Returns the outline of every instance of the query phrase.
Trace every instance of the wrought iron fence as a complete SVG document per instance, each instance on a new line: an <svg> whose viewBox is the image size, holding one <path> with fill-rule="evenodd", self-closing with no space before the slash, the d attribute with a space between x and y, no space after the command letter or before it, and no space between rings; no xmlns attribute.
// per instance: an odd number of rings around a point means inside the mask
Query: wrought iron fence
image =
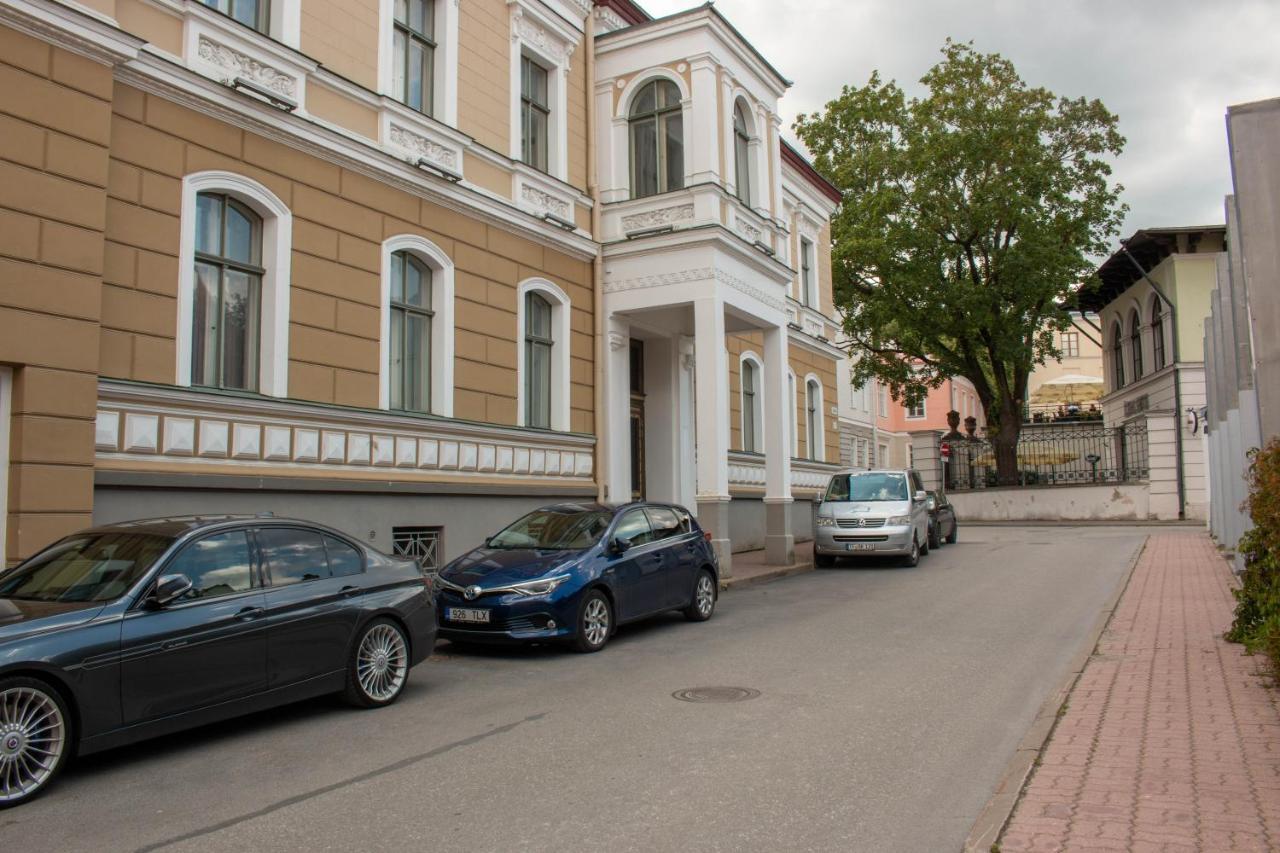
<svg viewBox="0 0 1280 853"><path fill-rule="evenodd" d="M1146 482L1149 472L1147 429L1145 421L1107 428L1088 423L1029 424L1024 426L1016 446L1017 486L1042 486ZM947 442L947 459L944 463L944 478L949 490L972 490L1000 486L997 470L998 445L993 437Z"/></svg>

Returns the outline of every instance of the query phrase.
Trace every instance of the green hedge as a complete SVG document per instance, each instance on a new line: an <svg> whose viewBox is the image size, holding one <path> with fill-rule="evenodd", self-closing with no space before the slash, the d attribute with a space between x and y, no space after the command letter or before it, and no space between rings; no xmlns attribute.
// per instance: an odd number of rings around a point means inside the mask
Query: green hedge
<svg viewBox="0 0 1280 853"><path fill-rule="evenodd" d="M1238 546L1246 561L1242 587L1234 593L1238 602L1232 627L1225 636L1228 640L1244 644L1250 653L1261 652L1269 658L1274 675L1280 679L1280 439L1274 439L1264 449L1252 451L1248 475L1250 492L1246 505L1254 526L1242 539Z"/></svg>

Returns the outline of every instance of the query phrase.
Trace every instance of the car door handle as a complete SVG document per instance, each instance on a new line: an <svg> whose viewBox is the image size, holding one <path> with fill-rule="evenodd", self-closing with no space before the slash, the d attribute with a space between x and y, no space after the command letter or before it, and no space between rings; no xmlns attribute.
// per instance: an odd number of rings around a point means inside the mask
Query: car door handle
<svg viewBox="0 0 1280 853"><path fill-rule="evenodd" d="M237 613L236 618L241 621L248 621L257 618L265 613L265 609L261 607L245 607Z"/></svg>
<svg viewBox="0 0 1280 853"><path fill-rule="evenodd" d="M363 591L360 587L348 585L341 588L339 592L342 597L347 598L354 597Z"/></svg>
<svg viewBox="0 0 1280 853"><path fill-rule="evenodd" d="M169 640L171 641L166 641L161 644L161 650L164 651L170 650L184 646L187 644L187 640Z"/></svg>

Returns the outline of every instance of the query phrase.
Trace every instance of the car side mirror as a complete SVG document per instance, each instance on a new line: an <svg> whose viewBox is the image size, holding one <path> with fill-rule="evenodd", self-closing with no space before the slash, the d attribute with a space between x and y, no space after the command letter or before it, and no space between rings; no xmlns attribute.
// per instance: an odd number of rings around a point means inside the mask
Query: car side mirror
<svg viewBox="0 0 1280 853"><path fill-rule="evenodd" d="M615 537L611 543L611 551L616 554L620 554L630 549L632 545L629 539L621 537Z"/></svg>
<svg viewBox="0 0 1280 853"><path fill-rule="evenodd" d="M914 500L918 502L922 502L928 500L928 495L926 491L922 490L915 492Z"/></svg>
<svg viewBox="0 0 1280 853"><path fill-rule="evenodd" d="M172 574L160 577L156 585L153 596L153 600L156 606L163 607L171 603L185 594L193 588L193 582L184 574Z"/></svg>

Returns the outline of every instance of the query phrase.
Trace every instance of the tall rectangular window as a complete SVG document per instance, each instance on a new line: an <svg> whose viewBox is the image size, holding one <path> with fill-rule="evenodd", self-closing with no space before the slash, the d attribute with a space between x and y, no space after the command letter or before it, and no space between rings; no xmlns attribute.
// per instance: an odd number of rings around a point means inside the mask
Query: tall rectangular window
<svg viewBox="0 0 1280 853"><path fill-rule="evenodd" d="M816 308L816 297L813 286L813 264L812 260L813 248L812 242L802 237L800 241L801 285L801 300L804 305Z"/></svg>
<svg viewBox="0 0 1280 853"><path fill-rule="evenodd" d="M269 24L269 2L265 0L201 0L205 5L225 14L242 24L265 34L268 30Z"/></svg>
<svg viewBox="0 0 1280 853"><path fill-rule="evenodd" d="M749 452L757 452L756 391L756 369L754 363L750 361L743 361L741 370L742 440L742 450Z"/></svg>
<svg viewBox="0 0 1280 853"><path fill-rule="evenodd" d="M548 93L548 71L529 57L521 57L521 111L522 133L522 161L544 172L548 170L548 131L550 111Z"/></svg>
<svg viewBox="0 0 1280 853"><path fill-rule="evenodd" d="M261 264L262 220L252 210L230 196L214 193L198 193L196 208L195 279L192 333L192 384L229 389L256 391L258 386L261 285L264 270Z"/></svg>
<svg viewBox="0 0 1280 853"><path fill-rule="evenodd" d="M430 369L432 306L432 285L430 268L415 256L401 250L392 254L390 309L389 374L390 408L405 411L430 412Z"/></svg>
<svg viewBox="0 0 1280 853"><path fill-rule="evenodd" d="M394 0L394 58L393 67L395 96L407 106L429 115L433 113L434 59L435 48L433 0Z"/></svg>
<svg viewBox="0 0 1280 853"><path fill-rule="evenodd" d="M1079 357L1079 336L1077 332L1061 332L1063 357L1072 358Z"/></svg>
<svg viewBox="0 0 1280 853"><path fill-rule="evenodd" d="M683 116L678 87L668 80L654 80L641 87L633 100L629 115L632 197L636 199L682 188L684 176L683 155Z"/></svg>

